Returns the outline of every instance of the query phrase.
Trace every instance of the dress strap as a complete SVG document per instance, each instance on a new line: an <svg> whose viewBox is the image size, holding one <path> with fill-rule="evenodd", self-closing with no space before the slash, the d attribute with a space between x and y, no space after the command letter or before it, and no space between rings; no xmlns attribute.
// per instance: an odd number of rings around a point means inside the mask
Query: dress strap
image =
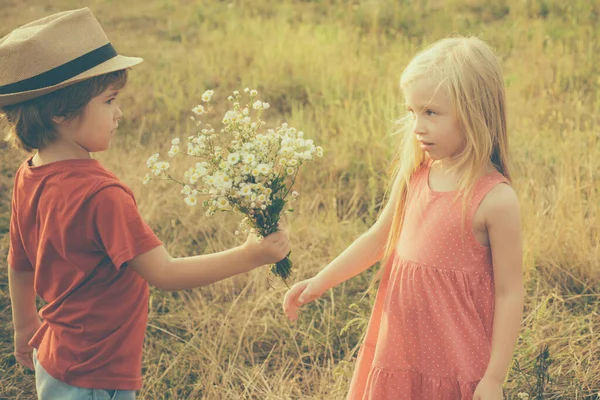
<svg viewBox="0 0 600 400"><path fill-rule="evenodd" d="M475 213L482 201L492 188L499 184L504 183L511 185L507 178L498 172L494 172L480 178L477 183L472 194L469 209L468 207L467 216L469 225L472 223Z"/></svg>

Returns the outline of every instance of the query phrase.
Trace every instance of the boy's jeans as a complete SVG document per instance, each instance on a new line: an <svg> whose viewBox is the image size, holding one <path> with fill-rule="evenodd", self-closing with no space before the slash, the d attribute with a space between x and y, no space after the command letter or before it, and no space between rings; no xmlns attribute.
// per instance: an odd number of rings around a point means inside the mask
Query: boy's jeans
<svg viewBox="0 0 600 400"><path fill-rule="evenodd" d="M93 389L74 387L56 379L49 375L37 360L37 355L34 348L33 358L35 366L36 389L39 400L135 400L135 391L131 390L115 390Z"/></svg>

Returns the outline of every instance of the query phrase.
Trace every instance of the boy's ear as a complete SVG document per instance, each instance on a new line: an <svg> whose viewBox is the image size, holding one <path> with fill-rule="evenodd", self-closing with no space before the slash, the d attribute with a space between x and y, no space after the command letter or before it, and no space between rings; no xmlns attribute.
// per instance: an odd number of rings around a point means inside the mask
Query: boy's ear
<svg viewBox="0 0 600 400"><path fill-rule="evenodd" d="M53 122L54 123L58 125L59 125L63 124L66 120L67 119L63 116L55 116L51 118Z"/></svg>

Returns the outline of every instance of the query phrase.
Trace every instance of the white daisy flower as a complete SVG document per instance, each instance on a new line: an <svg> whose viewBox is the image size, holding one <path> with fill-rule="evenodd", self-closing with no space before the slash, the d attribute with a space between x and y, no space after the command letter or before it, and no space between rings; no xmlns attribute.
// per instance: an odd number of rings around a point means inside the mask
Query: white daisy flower
<svg viewBox="0 0 600 400"><path fill-rule="evenodd" d="M214 93L214 91L212 90L206 90L202 95L201 97L204 102L209 102L211 99Z"/></svg>
<svg viewBox="0 0 600 400"><path fill-rule="evenodd" d="M198 105L192 109L192 112L196 114L197 115L203 115L205 113L205 109L204 106L200 105Z"/></svg>
<svg viewBox="0 0 600 400"><path fill-rule="evenodd" d="M217 199L216 205L219 209L224 210L229 208L229 202L226 198L222 197L218 198L220 199Z"/></svg>
<svg viewBox="0 0 600 400"><path fill-rule="evenodd" d="M242 196L251 196L252 194L252 190L251 185L245 185L241 187L239 192L238 193Z"/></svg>
<svg viewBox="0 0 600 400"><path fill-rule="evenodd" d="M271 168L271 166L267 164L259 164L256 169L258 170L260 174L266 175L270 172Z"/></svg>
<svg viewBox="0 0 600 400"><path fill-rule="evenodd" d="M214 186L217 181L216 177L213 175L208 175L210 176L206 176L204 180L206 184L210 186Z"/></svg>
<svg viewBox="0 0 600 400"><path fill-rule="evenodd" d="M146 164L148 168L152 168L156 162L157 162L159 157L159 153L156 153L154 154L148 158Z"/></svg>
<svg viewBox="0 0 600 400"><path fill-rule="evenodd" d="M155 163L152 168L152 171L155 176L160 176L161 174L169 169L170 165L169 163L164 161L160 161Z"/></svg>
<svg viewBox="0 0 600 400"><path fill-rule="evenodd" d="M175 144L173 144L170 149L168 153L169 158L170 157L173 157L181 152L179 145Z"/></svg>
<svg viewBox="0 0 600 400"><path fill-rule="evenodd" d="M251 165L255 163L256 161L256 157L254 154L248 153L244 155L244 163Z"/></svg>
<svg viewBox="0 0 600 400"><path fill-rule="evenodd" d="M199 174L195 173L194 173L190 175L188 180L190 184L195 184L200 180L201 176Z"/></svg>
<svg viewBox="0 0 600 400"><path fill-rule="evenodd" d="M185 204L189 206L193 206L197 205L197 199L195 196L189 195L190 196L186 196L184 200Z"/></svg>
<svg viewBox="0 0 600 400"><path fill-rule="evenodd" d="M238 153L230 153L227 160L229 164L234 165L240 161L240 154Z"/></svg>

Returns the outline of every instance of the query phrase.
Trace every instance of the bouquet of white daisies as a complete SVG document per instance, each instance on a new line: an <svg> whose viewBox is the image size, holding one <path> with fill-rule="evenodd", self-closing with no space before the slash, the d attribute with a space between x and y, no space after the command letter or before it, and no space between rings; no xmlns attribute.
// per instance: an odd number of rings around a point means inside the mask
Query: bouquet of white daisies
<svg viewBox="0 0 600 400"><path fill-rule="evenodd" d="M285 123L275 129L265 129L266 122L261 119L263 111L269 108L269 104L257 99L257 91L246 88L243 95L236 90L228 99L232 106L226 111L222 120L222 128L217 133L211 125L202 123L200 117L211 112L212 90L207 90L202 96L203 105L199 105L191 110L195 115L191 117L199 128L198 134L187 137L187 147L182 150L180 138L173 138L168 156L173 157L183 154L191 158L192 163L180 179L172 177L169 161L161 161L158 152L147 159L147 166L152 171L143 178L145 184L154 179L170 179L182 185L183 201L189 206L196 206L199 198L203 198L203 205L207 208L206 215L211 217L218 211L232 211L244 216L241 224L243 233L253 228L262 238L277 231L280 218L284 213L294 211L286 207L288 200L296 200L298 193L291 190L301 166L305 163L323 155L323 149L304 137L303 133ZM291 274L292 263L288 256L271 267L271 272L286 282Z"/></svg>

